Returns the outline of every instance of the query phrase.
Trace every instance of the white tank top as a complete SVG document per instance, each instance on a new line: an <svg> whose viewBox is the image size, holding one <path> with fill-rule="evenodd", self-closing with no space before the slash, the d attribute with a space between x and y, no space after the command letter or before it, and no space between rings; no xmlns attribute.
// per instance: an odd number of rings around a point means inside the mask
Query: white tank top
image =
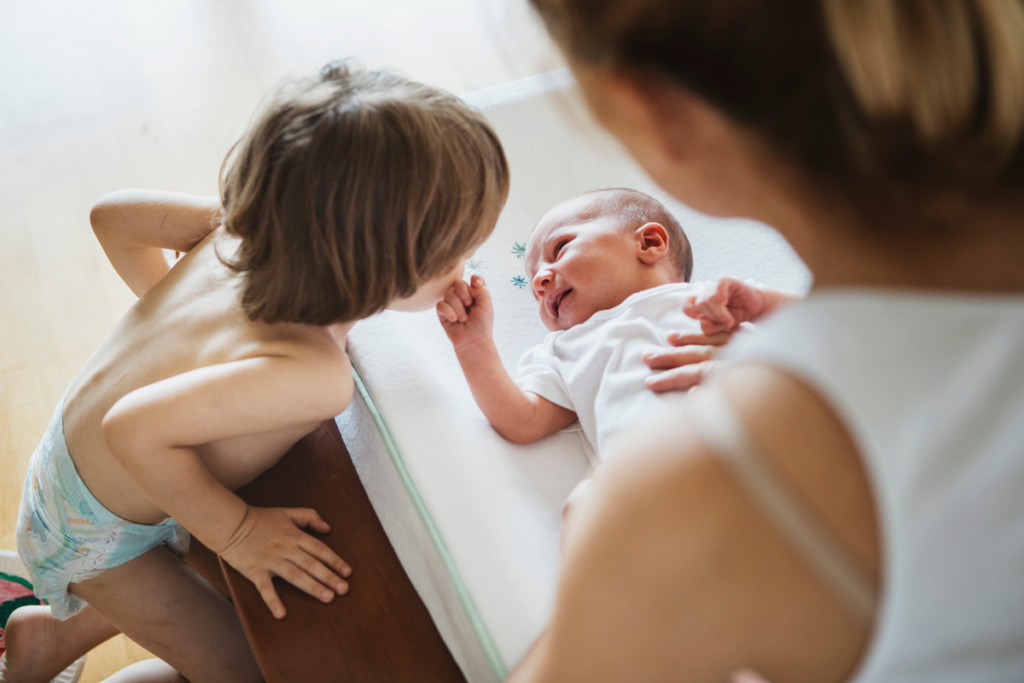
<svg viewBox="0 0 1024 683"><path fill-rule="evenodd" d="M871 643L855 680L859 683L918 683L1024 681L1024 297L943 296L923 293L848 290L818 293L770 318L757 332L736 338L725 358L764 361L798 376L828 402L846 425L866 463L879 512L884 552L882 582ZM843 558L829 557L828 539L815 539L814 528L786 530L827 579L855 607L859 598L856 577L843 577ZM773 484L762 498L762 508L772 508ZM771 514L785 528L787 510ZM747 478L759 478L755 468Z"/></svg>

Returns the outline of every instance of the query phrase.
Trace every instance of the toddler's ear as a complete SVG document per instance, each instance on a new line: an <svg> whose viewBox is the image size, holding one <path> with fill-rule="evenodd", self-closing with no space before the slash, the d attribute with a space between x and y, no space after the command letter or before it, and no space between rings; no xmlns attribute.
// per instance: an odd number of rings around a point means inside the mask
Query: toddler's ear
<svg viewBox="0 0 1024 683"><path fill-rule="evenodd" d="M642 262L648 265L653 265L668 255L669 239L666 228L657 222L649 222L636 229L634 234L638 250L638 256Z"/></svg>

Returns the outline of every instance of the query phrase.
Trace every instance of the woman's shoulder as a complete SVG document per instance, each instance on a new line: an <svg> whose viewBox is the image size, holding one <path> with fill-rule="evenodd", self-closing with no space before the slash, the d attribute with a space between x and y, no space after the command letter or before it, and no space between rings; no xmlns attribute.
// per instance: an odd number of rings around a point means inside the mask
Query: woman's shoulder
<svg viewBox="0 0 1024 683"><path fill-rule="evenodd" d="M551 636L562 640L561 657L574 652L582 661L588 642L616 642L616 649L589 653L588 680L655 680L726 679L734 669L753 664L775 680L841 680L852 672L867 642L870 628L829 591L788 542L764 516L721 458L703 439L685 398L666 414L619 437L611 447L617 452L597 475L592 502L583 505L566 536L563 585ZM791 482L800 496L810 489L810 504L837 536L870 564L877 561L871 502L851 444L823 407L798 384L771 368L734 369L714 390L735 394L734 383L746 387L735 407L757 441L774 440L778 446L768 450L773 462L784 449L780 470L787 474L804 466L800 459L823 446L843 455L847 462L831 470L823 464ZM649 662L650 671L627 670L639 661ZM779 425L802 425L801 429L779 429ZM850 486L850 473L862 479Z"/></svg>

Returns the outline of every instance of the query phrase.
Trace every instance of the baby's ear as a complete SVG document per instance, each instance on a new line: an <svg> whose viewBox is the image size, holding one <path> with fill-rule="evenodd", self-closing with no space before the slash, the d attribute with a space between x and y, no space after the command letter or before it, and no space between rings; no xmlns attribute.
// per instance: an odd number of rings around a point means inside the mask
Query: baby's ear
<svg viewBox="0 0 1024 683"><path fill-rule="evenodd" d="M669 246L669 238L666 228L657 222L649 222L636 229L634 233L638 250L638 258L647 265L653 265L662 259L668 254Z"/></svg>

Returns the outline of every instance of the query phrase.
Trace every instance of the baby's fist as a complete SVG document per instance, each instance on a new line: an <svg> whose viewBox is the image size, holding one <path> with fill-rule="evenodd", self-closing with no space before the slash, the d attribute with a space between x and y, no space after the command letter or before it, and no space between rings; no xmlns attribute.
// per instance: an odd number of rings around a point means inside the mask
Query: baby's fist
<svg viewBox="0 0 1024 683"><path fill-rule="evenodd" d="M493 318L493 312L489 295L484 278L479 275L473 275L469 283L459 280L452 285L437 306L437 311L440 321L457 352L465 346L481 339L490 337Z"/></svg>
<svg viewBox="0 0 1024 683"><path fill-rule="evenodd" d="M761 290L757 286L729 277L723 277L715 283L710 283L699 293L691 297L684 307L684 313L700 322L705 335L726 331L736 331L743 322L755 320L765 312L765 298Z"/></svg>

